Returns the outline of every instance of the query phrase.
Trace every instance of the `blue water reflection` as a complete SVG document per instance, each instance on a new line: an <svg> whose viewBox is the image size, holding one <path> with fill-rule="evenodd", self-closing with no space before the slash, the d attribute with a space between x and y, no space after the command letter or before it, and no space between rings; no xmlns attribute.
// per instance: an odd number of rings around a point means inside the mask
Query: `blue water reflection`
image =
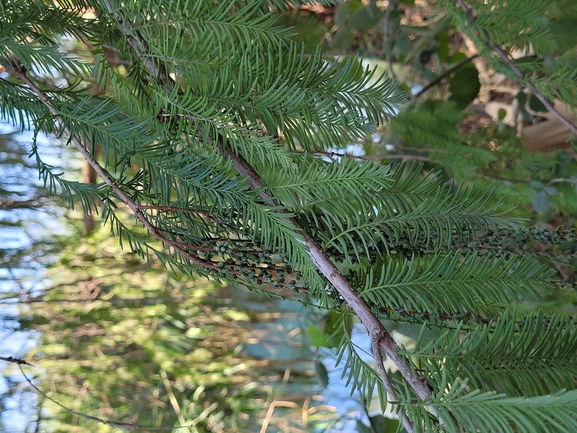
<svg viewBox="0 0 577 433"><path fill-rule="evenodd" d="M9 123L0 123L0 357L25 358L28 352L37 346L40 337L36 331L20 329L19 319L26 315L26 308L22 301L35 296L51 284L46 278L46 267L55 261L56 256L51 247L55 236L71 233L63 218L64 212L47 196L39 179L35 161L28 157L34 135L29 132L21 132ZM0 362L0 432L13 433L26 433L35 431L36 425L38 398L25 381L18 367L4 362ZM73 157L59 141L40 134L36 141L43 149L42 158L48 163L58 167L79 167L79 159Z"/></svg>

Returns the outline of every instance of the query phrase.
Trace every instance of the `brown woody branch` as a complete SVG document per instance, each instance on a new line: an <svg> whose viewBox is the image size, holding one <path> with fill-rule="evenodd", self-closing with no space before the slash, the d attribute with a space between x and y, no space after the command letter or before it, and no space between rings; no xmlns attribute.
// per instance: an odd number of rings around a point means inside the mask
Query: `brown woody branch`
<svg viewBox="0 0 577 433"><path fill-rule="evenodd" d="M381 348L394 363L420 399L424 401L432 401L431 392L425 379L418 375L406 359L399 355L399 347L387 330L366 302L350 284L322 249L307 232L303 230L298 221L294 218L287 216L286 221L292 225L303 238L307 247L310 258L320 272L335 288L347 304L355 313L367 330L374 347ZM222 155L231 161L234 169L241 177L246 179L251 187L260 191L258 196L271 207L280 207L280 203L266 192L266 187L257 171L241 156L225 148L220 143L219 148ZM395 391L388 381L383 383L390 399L395 401L399 401ZM405 428L409 433L414 431L413 425L405 415L401 419ZM430 407L431 412L436 413L434 408Z"/></svg>

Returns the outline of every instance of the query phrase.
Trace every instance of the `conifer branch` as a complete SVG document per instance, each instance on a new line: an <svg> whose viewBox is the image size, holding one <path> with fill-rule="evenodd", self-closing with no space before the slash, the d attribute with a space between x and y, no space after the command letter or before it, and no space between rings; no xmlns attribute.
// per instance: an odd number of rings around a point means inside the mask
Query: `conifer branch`
<svg viewBox="0 0 577 433"><path fill-rule="evenodd" d="M519 78L524 79L525 75L521 70L509 57L505 51L498 46L494 44L489 35L484 29L477 27L477 32L482 38L487 45ZM539 101L543 103L547 110L557 117L562 123L570 129L573 134L577 135L577 126L570 121L557 110L551 102L547 100L534 84L530 82L524 83L527 87ZM458 7L463 10L468 19L471 24L475 24L476 18L471 10L463 0L456 0Z"/></svg>
<svg viewBox="0 0 577 433"><path fill-rule="evenodd" d="M408 361L399 355L400 348L366 302L350 284L322 249L307 232L303 230L294 218L287 217L286 221L295 227L303 237L311 259L320 272L335 288L354 312L365 327L374 346L382 348L420 399L427 402L432 400L432 395L426 380L413 370ZM260 189L259 197L270 206L279 206L278 202L265 191L266 187L258 174L242 156L233 153L221 147L225 156L231 160L233 167L240 176L247 179L252 188ZM435 410L431 405L430 410L436 415ZM387 385L384 381L383 384L388 391ZM394 393L391 397L395 400ZM455 421L454 426L458 428Z"/></svg>
<svg viewBox="0 0 577 433"><path fill-rule="evenodd" d="M288 216L284 219L301 235L306 246L309 257L317 269L335 288L365 327L378 352L380 358L379 346L393 362L418 397L429 406L429 410L437 417L443 426L446 422L429 403L433 401L430 387L426 380L415 371L409 361L400 354L400 348L369 305L351 285L314 239L303 229L295 218ZM152 223L144 212L146 207L134 201L122 188L114 177L96 161L90 152L61 119L61 115L46 93L31 80L23 68L13 67L9 72L24 83L42 102L55 118L55 123L70 137L70 141L90 164L103 181L132 212L136 218L154 238L167 245L198 267L217 273L222 271L214 262L204 260L190 253L180 242L170 239L163 235L161 230ZM171 90L174 86L174 82L163 67L146 56L147 44L129 30L125 24L121 12L113 10L109 0L103 0L104 4L117 21L120 30L124 33L137 56L141 59L151 75L157 79L165 90ZM224 157L230 160L233 167L240 177L246 179L251 188L259 190L259 197L270 207L281 207L277 200L269 194L259 174L242 156L224 148L222 137L217 137L213 143ZM394 390L385 376L382 380L392 399L397 400ZM408 431L414 431L404 413L401 418ZM456 421L451 419L453 426L458 429Z"/></svg>
<svg viewBox="0 0 577 433"><path fill-rule="evenodd" d="M202 249L202 246L191 245L168 238L162 234L163 230L152 224L143 211L149 209L172 210L188 211L180 208L142 205L137 203L129 196L124 191L113 177L95 160L90 152L80 141L77 137L70 133L69 128L62 124L62 121L57 120L57 122L66 132L69 136L71 141L93 168L100 177L132 212L138 221L140 221L150 234L151 234L159 241L171 247L177 252L188 259L192 263L201 268L214 272L221 272L222 270L216 263L209 260L204 260L190 253L188 249ZM18 78L29 87L44 104L52 115L58 118L60 114L51 102L48 96L27 76L26 72L16 68L10 70L10 74ZM229 269L228 272L235 275L243 276L243 273L237 269ZM278 286L289 287L289 284L279 283ZM205 214L201 211L196 211L188 210L192 212Z"/></svg>
<svg viewBox="0 0 577 433"><path fill-rule="evenodd" d="M219 268L214 264L202 260L191 254L180 246L177 242L167 238L161 234L159 229L152 224L145 215L139 205L119 186L117 182L93 157L90 152L75 135L71 134L69 129L60 120L56 120L56 123L63 128L70 137L71 142L80 152L106 184L133 213L137 220L141 222L147 230L150 233L160 241L170 246L176 251L198 266L213 271L219 271ZM48 96L27 76L26 72L16 68L8 70L12 75L18 78L29 87L32 91L44 104L52 115L57 119L61 115L51 102Z"/></svg>
<svg viewBox="0 0 577 433"><path fill-rule="evenodd" d="M372 341L378 344L393 362L418 397L428 405L430 411L438 418L441 425L446 425L446 422L429 402L434 401L428 382L414 370L409 361L400 354L400 348L373 311L366 302L351 285L322 249L307 232L303 229L295 218L287 216L285 221L292 225L302 237L307 248L309 257L319 271L335 288L347 304L355 313L366 329ZM270 207L280 207L280 203L266 191L266 187L257 171L239 154L233 152L225 147L221 138L216 136L216 142L208 143L217 147L222 156L230 160L234 169L240 177L246 179L250 187L259 191L260 198ZM163 87L170 89L174 86L172 79L168 74L148 59L143 59L144 55L140 48L146 44L138 40L124 24L124 19L121 12L114 10L109 0L102 0L108 12L117 20L119 29L128 37L137 57L142 59L152 76L158 79ZM452 416L450 421L456 430L459 431L458 424ZM133 211L142 212L138 208L134 207ZM91 156L84 150L85 157ZM171 246L175 242L166 242ZM198 133L202 137L202 130ZM180 251L184 251L176 244ZM158 236L153 229L152 233ZM129 198L123 193L123 197Z"/></svg>
<svg viewBox="0 0 577 433"><path fill-rule="evenodd" d="M15 0L11 20L19 25L0 30L10 47L3 62L12 78L0 81L0 111L27 131L54 133L78 150L104 181L94 186L71 181L41 159L34 139L31 152L49 194L62 194L73 208L79 203L88 215L101 207L112 234L127 238L133 252L145 258L155 255L166 269L212 277L287 299L300 292L310 293L311 301L295 300L345 314L331 319L332 337L342 334L336 355L353 391L372 399L376 384L382 400L393 404L404 431L575 431L577 327L569 315L527 314L528 305L546 306L547 298L568 302L577 286L568 266L576 253L570 246L576 231L523 229L497 214L489 196L470 189L456 190L432 172L424 176L422 166L402 164L391 172L389 166L361 160L404 158L436 161L445 153L471 159L459 174L489 160L489 150L460 147L446 131L447 120L459 117L454 109L406 119L402 129L426 144L434 131L439 150L396 145L393 154L356 156L332 151L329 146L368 135L398 105L390 82L368 83L372 73L351 62L326 62L320 51L306 59L269 12L309 0L193 0L143 3L100 0L81 4L93 6L97 17L86 30L59 4ZM476 40L494 64L531 90L533 85L544 95L571 103L571 51L559 59L560 79L549 77L544 63L531 62L526 68L511 57L510 48L516 44L549 53L556 49L544 3L530 5L526 0L498 0L487 6L473 0L444 0L438 3L451 10L459 27ZM92 34L98 96L74 84L57 89L53 71L64 77L90 78L89 69L61 50L55 35L69 32L82 42ZM354 312L367 331L372 347L366 352L376 364L367 365L351 342L349 314ZM421 327L414 349L403 348L383 326L393 321ZM72 415L115 428L157 429L84 415L51 400ZM146 298L120 299L108 301L110 307L139 307ZM571 185L567 170L545 185ZM388 355L403 378L388 373L383 360ZM125 58L118 61L98 50L105 47ZM23 369L26 360L0 356ZM104 158L95 157L93 145L102 145ZM119 217L127 212L135 214L129 225ZM151 297L148 303L163 303L163 297ZM76 302L68 297L45 302ZM45 27L43 17L48 9L51 18ZM119 63L131 66L124 71L114 68ZM389 1L390 13L400 0ZM517 313L508 307L524 303ZM28 30L38 27L41 39Z"/></svg>

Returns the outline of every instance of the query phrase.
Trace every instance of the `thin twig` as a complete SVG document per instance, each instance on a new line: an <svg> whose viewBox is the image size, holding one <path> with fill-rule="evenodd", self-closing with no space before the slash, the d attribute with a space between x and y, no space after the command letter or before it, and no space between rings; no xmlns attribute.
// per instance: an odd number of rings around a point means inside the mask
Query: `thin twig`
<svg viewBox="0 0 577 433"><path fill-rule="evenodd" d="M145 210L173 211L187 213L192 213L199 214L205 216L212 216L210 211L194 209L177 207L173 206L149 205L139 205L139 208Z"/></svg>
<svg viewBox="0 0 577 433"><path fill-rule="evenodd" d="M381 352L381 348L379 344L380 336L375 334L371 342L373 354L375 361L377 370L380 376L387 393L387 401L399 401L399 399L387 373L384 367L384 361ZM413 423L408 418L405 412L400 411L400 415L401 421L408 433L414 433L414 428Z"/></svg>
<svg viewBox="0 0 577 433"><path fill-rule="evenodd" d="M477 31L489 48L500 57L507 66L521 79L525 79L525 75L521 70L509 57L501 48L494 44L489 35L485 30L477 26ZM577 135L577 126L575 125L559 112L543 95L532 82L528 81L524 83L528 89L532 92L555 117L571 130L573 134ZM467 6L463 0L456 0L457 5L464 11L469 20L473 24L477 21L471 9Z"/></svg>
<svg viewBox="0 0 577 433"><path fill-rule="evenodd" d="M439 84L442 80L450 75L462 67L466 65L479 56L479 53L474 55L458 63L443 73L438 76L420 91L415 95L414 99L417 99L433 87Z"/></svg>
<svg viewBox="0 0 577 433"><path fill-rule="evenodd" d="M15 358L11 357L0 357L0 361L4 361L6 362L13 363L20 366L21 365L26 365L31 366L33 365L23 359Z"/></svg>
<svg viewBox="0 0 577 433"><path fill-rule="evenodd" d="M145 205L139 204L138 207L142 210L154 210L168 212L168 211L179 212L183 213L196 214L202 216L211 221L217 224L226 225L222 221L215 217L210 211L188 208L184 208L172 206L150 205Z"/></svg>
<svg viewBox="0 0 577 433"><path fill-rule="evenodd" d="M386 155L382 155L382 159L393 159L414 160L428 162L434 162L436 163L437 161L425 156L418 155L402 154L384 154Z"/></svg>
<svg viewBox="0 0 577 433"><path fill-rule="evenodd" d="M313 153L308 155L320 155L325 156L331 158L346 158L354 160L376 161L380 161L388 159L399 159L416 160L428 162L438 162L425 156L405 154L391 154L393 153L379 154L363 155L359 156L346 153L318 151L317 151ZM305 152L298 152L298 151L294 153L301 154L305 155Z"/></svg>
<svg viewBox="0 0 577 433"><path fill-rule="evenodd" d="M174 429L188 428L192 427L183 425L171 427L152 427L116 421L97 417L85 414L74 410L66 406L49 396L34 384L24 371L21 365L19 365L21 373L30 386L39 394L52 402L66 411L74 415L90 421L94 421L106 425L120 428L128 430L139 429L144 429L150 431L171 431Z"/></svg>

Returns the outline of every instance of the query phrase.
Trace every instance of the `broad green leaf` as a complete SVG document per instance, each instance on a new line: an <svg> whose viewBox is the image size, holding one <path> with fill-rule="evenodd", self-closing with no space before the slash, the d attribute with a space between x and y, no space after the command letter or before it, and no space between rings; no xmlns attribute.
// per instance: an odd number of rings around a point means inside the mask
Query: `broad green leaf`
<svg viewBox="0 0 577 433"><path fill-rule="evenodd" d="M449 80L449 89L452 94L449 99L450 101L454 101L460 109L464 109L476 98L480 89L480 83L477 69L472 65L467 65L456 72Z"/></svg>
<svg viewBox="0 0 577 433"><path fill-rule="evenodd" d="M327 388L329 381L328 372L325 366L320 359L316 358L314 362L315 372L316 377L320 384L323 388Z"/></svg>
<svg viewBox="0 0 577 433"><path fill-rule="evenodd" d="M312 345L318 348L321 347L333 347L329 340L327 335L321 331L319 327L315 325L309 325L306 330L307 335L310 340Z"/></svg>
<svg viewBox="0 0 577 433"><path fill-rule="evenodd" d="M351 19L351 25L355 28L359 30L366 31L370 29L376 25L384 15L384 13L378 9L371 12L366 6L352 14Z"/></svg>
<svg viewBox="0 0 577 433"><path fill-rule="evenodd" d="M534 111L540 113L546 113L549 111L541 101L534 95L532 95L529 101L529 108Z"/></svg>

